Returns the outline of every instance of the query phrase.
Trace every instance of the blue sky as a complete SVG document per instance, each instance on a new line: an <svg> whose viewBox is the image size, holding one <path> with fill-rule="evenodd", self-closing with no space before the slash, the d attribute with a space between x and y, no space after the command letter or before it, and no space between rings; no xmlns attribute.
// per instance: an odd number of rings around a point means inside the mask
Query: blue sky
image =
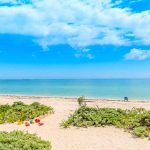
<svg viewBox="0 0 150 150"><path fill-rule="evenodd" d="M15 79L30 78L150 78L150 37L150 0L64 0L0 0L0 79L15 78Z"/></svg>

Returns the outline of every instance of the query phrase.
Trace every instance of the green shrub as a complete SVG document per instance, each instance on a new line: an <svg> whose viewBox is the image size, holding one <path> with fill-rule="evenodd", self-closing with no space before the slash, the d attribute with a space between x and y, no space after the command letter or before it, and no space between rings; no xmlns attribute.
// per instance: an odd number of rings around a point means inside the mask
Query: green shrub
<svg viewBox="0 0 150 150"><path fill-rule="evenodd" d="M3 150L49 150L51 149L51 145L50 142L42 140L34 134L25 133L21 131L13 131L9 133L7 132L0 132L0 149Z"/></svg>
<svg viewBox="0 0 150 150"><path fill-rule="evenodd" d="M27 105L22 102L15 102L11 105L7 105L9 104L4 105L0 105L0 124L7 123L13 123L19 120L20 120L24 121L28 119L32 119L36 117L38 117L42 115L44 115L48 113L52 113L53 112L53 108L51 107L46 106L37 102L35 102L29 105Z"/></svg>
<svg viewBox="0 0 150 150"><path fill-rule="evenodd" d="M148 137L149 135L148 131L147 131L146 127L135 127L133 130L133 132L136 136L141 137Z"/></svg>
<svg viewBox="0 0 150 150"><path fill-rule="evenodd" d="M142 108L134 108L130 110L126 110L111 108L98 108L83 106L82 106L77 110L65 121L60 125L66 128L66 127L72 126L83 127L94 126L101 126L112 125L117 127L126 129L132 131L133 133L134 134L141 137L145 137L149 136L150 132L150 111L148 111Z"/></svg>
<svg viewBox="0 0 150 150"><path fill-rule="evenodd" d="M85 98L86 97L82 96L77 99L79 106L81 106L85 105Z"/></svg>

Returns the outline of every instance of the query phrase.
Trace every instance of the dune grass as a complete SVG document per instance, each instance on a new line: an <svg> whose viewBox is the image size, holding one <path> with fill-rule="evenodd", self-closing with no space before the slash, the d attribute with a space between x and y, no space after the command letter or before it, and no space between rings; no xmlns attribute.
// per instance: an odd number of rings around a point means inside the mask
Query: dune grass
<svg viewBox="0 0 150 150"><path fill-rule="evenodd" d="M106 126L112 125L119 128L123 128L130 132L139 137L149 137L150 135L150 111L148 111L142 108L134 108L131 110L127 110L111 108L96 108L92 107L82 106L71 115L68 119L68 120L62 122L61 125L62 126L65 128L69 127L70 126L83 127L96 126L94 127L104 126L108 125Z"/></svg>
<svg viewBox="0 0 150 150"><path fill-rule="evenodd" d="M0 124L7 123L13 123L19 120L26 121L24 120L32 119L36 117L40 117L38 116L44 115L48 113L53 113L53 108L51 107L46 106L37 102L35 102L29 105L25 104L22 102L15 102L11 105L7 105L9 104L4 105L0 105Z"/></svg>
<svg viewBox="0 0 150 150"><path fill-rule="evenodd" d="M42 139L38 137L34 134L25 133L21 131L14 131L7 133L9 132L2 132L1 130L0 135L0 149L3 150L51 150L51 146L50 142L42 140Z"/></svg>

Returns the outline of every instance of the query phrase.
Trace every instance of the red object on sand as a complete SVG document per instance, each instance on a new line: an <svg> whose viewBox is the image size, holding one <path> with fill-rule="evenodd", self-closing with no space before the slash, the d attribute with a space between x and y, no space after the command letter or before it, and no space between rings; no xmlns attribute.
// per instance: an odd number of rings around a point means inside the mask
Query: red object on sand
<svg viewBox="0 0 150 150"><path fill-rule="evenodd" d="M39 122L38 125L40 126L44 125L44 123Z"/></svg>
<svg viewBox="0 0 150 150"><path fill-rule="evenodd" d="M25 122L25 125L26 127L31 125L30 124L29 122Z"/></svg>
<svg viewBox="0 0 150 150"><path fill-rule="evenodd" d="M35 123L40 123L40 119L38 118L36 118L35 121Z"/></svg>

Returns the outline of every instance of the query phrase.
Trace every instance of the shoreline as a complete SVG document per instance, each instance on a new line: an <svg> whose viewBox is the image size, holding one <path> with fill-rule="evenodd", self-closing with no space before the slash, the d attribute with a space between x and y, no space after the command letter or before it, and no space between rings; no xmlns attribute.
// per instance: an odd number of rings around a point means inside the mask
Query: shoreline
<svg viewBox="0 0 150 150"><path fill-rule="evenodd" d="M51 98L62 99L66 99L73 100L73 101L77 100L78 96L50 96L46 95L48 96L44 95L32 95L16 94L0 94L0 98L2 96L6 97L4 96L9 97L18 97L33 98ZM122 99L121 101L121 99L117 99L111 98L113 99L109 98L99 98L89 97L85 97L85 100L90 101L107 101L118 102L116 101L121 102L126 102ZM150 103L150 100L143 100L145 99L141 100L137 100L139 99L133 100L135 99L128 99L130 100L125 103L134 102L138 102L136 103L141 102L146 103Z"/></svg>

